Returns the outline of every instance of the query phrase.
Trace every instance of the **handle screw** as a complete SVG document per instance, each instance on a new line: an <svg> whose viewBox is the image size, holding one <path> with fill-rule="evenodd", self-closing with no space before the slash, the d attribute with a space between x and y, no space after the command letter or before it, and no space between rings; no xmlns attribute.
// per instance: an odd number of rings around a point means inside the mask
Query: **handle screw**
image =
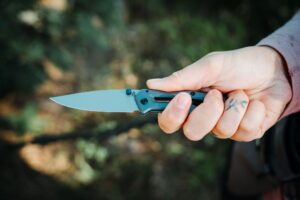
<svg viewBox="0 0 300 200"><path fill-rule="evenodd" d="M132 90L129 88L127 89L126 90L126 95L131 95L132 94Z"/></svg>

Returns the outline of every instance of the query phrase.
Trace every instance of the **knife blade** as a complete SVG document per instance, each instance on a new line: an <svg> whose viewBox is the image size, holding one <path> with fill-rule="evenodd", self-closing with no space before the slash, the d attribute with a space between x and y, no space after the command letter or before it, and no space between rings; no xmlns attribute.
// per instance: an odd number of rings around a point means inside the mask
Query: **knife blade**
<svg viewBox="0 0 300 200"><path fill-rule="evenodd" d="M169 102L180 92L165 92L156 90L144 89L137 90L133 89L123 89L121 90L100 90L77 93L49 98L59 104L71 108L89 111L104 112L129 112L129 113L137 111L145 114L149 112L160 112L164 110ZM191 111L198 105L203 102L206 93L197 91L181 91L187 93L191 95L192 100L192 104L190 110Z"/></svg>

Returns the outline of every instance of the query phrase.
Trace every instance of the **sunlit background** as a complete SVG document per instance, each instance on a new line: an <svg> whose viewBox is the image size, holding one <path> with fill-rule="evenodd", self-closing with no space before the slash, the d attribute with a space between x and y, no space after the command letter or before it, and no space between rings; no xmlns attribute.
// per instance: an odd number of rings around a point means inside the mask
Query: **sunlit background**
<svg viewBox="0 0 300 200"><path fill-rule="evenodd" d="M0 199L158 199L221 199L222 185L226 176L226 162L229 157L230 141L220 141L209 135L199 142L191 142L184 138L181 131L171 135L163 134L157 126L155 115L141 116L137 114L118 114L83 112L62 107L50 101L48 97L96 89L145 88L145 82L148 78L163 77L195 61L209 52L233 49L255 44L289 19L297 8L297 0L279 1L245 1L231 0L220 1L214 0L207 1L153 0L149 1L137 0L32 0L21 1L1 0L0 25L0 165Z"/></svg>

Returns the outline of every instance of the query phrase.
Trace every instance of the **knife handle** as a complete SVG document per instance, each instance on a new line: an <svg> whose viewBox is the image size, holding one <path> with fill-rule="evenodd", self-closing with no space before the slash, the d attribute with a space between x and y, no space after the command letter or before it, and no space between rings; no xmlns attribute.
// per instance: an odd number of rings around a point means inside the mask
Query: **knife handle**
<svg viewBox="0 0 300 200"><path fill-rule="evenodd" d="M171 100L180 92L185 92L191 95L192 100L192 104L190 108L190 112L203 102L205 96L208 93L196 91L188 91L170 92L166 92L155 90L145 89L141 89L135 93L135 100L141 113L145 114L149 112L159 112L163 111ZM224 99L226 98L225 96Z"/></svg>

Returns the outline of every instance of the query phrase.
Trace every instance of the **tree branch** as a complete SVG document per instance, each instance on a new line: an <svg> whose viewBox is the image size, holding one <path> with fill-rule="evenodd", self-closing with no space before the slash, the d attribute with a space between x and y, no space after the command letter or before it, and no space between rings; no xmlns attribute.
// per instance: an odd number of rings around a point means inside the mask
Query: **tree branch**
<svg viewBox="0 0 300 200"><path fill-rule="evenodd" d="M98 132L79 131L79 132L74 131L74 132L65 133L57 135L49 134L43 134L39 136L35 137L30 141L28 142L8 143L4 141L0 141L0 148L11 149L18 149L28 144L32 144L45 145L56 142L61 141L69 140L82 139L89 139L93 138L99 141L103 141L113 136L119 135L120 133L125 132L131 129L132 128L138 128L143 126L147 124L155 123L156 121L156 117L152 116L143 116L136 119L130 121L126 123L123 123L119 125L115 128L110 130Z"/></svg>

